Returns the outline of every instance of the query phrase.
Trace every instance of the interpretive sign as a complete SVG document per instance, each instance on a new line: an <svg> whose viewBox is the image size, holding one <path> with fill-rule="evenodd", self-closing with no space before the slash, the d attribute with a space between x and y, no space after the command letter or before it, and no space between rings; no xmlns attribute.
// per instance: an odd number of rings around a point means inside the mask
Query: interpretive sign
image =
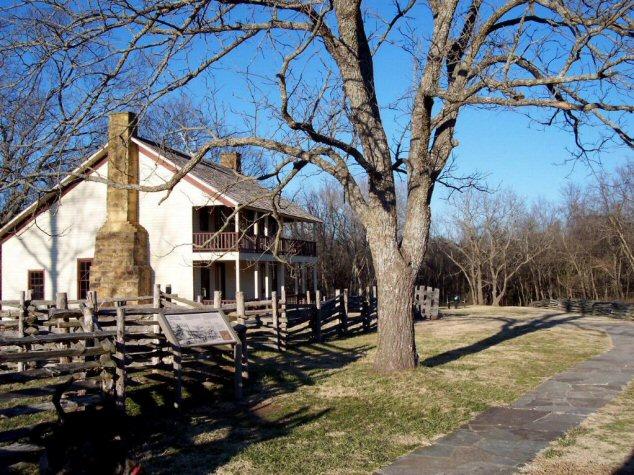
<svg viewBox="0 0 634 475"><path fill-rule="evenodd" d="M237 343L237 337L226 317L222 311L214 310L215 311L193 312L165 313L160 315L160 324L169 341L173 344L183 347L210 346L218 345L233 344Z"/></svg>

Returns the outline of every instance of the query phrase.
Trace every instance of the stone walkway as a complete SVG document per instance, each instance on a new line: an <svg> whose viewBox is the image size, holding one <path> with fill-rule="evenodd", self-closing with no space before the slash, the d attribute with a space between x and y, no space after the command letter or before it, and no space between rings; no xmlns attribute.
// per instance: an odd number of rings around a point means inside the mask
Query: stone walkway
<svg viewBox="0 0 634 475"><path fill-rule="evenodd" d="M592 320L576 322L583 328L604 330L611 338L613 345L612 349L575 366L545 382L519 399L509 407L494 407L480 414L474 419L454 432L436 441L434 445L421 448L396 460L393 464L381 470L382 474L506 474L515 473L520 466L532 460L539 451L580 423L589 415L605 405L621 392L634 376L634 324L625 322L613 322Z"/></svg>

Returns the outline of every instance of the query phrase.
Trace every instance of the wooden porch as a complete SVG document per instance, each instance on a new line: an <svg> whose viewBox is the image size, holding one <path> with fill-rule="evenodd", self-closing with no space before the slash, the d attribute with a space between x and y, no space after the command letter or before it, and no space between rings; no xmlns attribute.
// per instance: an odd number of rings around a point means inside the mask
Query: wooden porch
<svg viewBox="0 0 634 475"><path fill-rule="evenodd" d="M272 253L275 243L275 238L270 236L259 236L247 235L237 232L194 232L192 240L194 252L225 251L229 251L255 253ZM313 257L317 255L316 248L316 242L297 239L280 238L279 253L286 255L306 256Z"/></svg>

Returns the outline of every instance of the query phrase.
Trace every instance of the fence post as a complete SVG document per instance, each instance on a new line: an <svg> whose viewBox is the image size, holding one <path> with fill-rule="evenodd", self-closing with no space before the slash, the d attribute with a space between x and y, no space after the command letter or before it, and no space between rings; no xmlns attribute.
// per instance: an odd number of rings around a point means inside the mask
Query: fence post
<svg viewBox="0 0 634 475"><path fill-rule="evenodd" d="M375 316L376 320L377 328L378 326L378 307L377 288L375 284L373 287L372 285L372 292L371 311L373 316ZM372 319L371 317L370 324L372 328Z"/></svg>
<svg viewBox="0 0 634 475"><path fill-rule="evenodd" d="M86 304L82 309L83 321L82 323L83 331L90 333L94 332L95 322L96 303L96 299L94 296L95 291L88 291L86 298ZM97 346L97 339L90 340L86 339L86 347L93 347Z"/></svg>
<svg viewBox="0 0 634 475"><path fill-rule="evenodd" d="M68 309L68 305L67 294L63 292L59 292L56 296L56 305L57 309L65 310ZM60 329L60 333L69 333L70 331L69 327L66 325L70 322L68 317L64 317L59 319L58 320L58 328ZM69 357L60 357L60 363L62 364L71 362ZM70 343L61 343L60 346L62 348L70 348Z"/></svg>
<svg viewBox="0 0 634 475"><path fill-rule="evenodd" d="M165 292L167 295L171 295L172 293L172 288L171 284L167 284L165 287ZM171 298L167 297L164 299L168 302L171 302Z"/></svg>
<svg viewBox="0 0 634 475"><path fill-rule="evenodd" d="M234 346L234 381L235 399L239 401L243 398L243 390L244 382L248 377L248 354L246 336L246 327L243 325L238 325L233 328L238 336L238 340Z"/></svg>
<svg viewBox="0 0 634 475"><path fill-rule="evenodd" d="M433 300L431 304L431 312L430 316L432 320L437 320L439 317L439 290L440 289L436 288L432 290L432 298Z"/></svg>
<svg viewBox="0 0 634 475"><path fill-rule="evenodd" d="M320 290L316 290L315 295L315 320L313 329L317 343L322 341L321 332L322 319L321 308L321 295Z"/></svg>
<svg viewBox="0 0 634 475"><path fill-rule="evenodd" d="M116 376L117 376L115 388L116 394L116 407L125 414L125 403L126 395L125 391L126 381L125 352L125 309L119 305L116 309L116 342L115 346L116 356Z"/></svg>
<svg viewBox="0 0 634 475"><path fill-rule="evenodd" d="M349 293L348 289L343 289L342 301L343 305L342 304L343 310L344 320L344 327L343 329L345 334L349 333L348 332L348 327L349 323L348 319L349 313Z"/></svg>
<svg viewBox="0 0 634 475"><path fill-rule="evenodd" d="M18 337L25 337L25 321L28 314L28 308L26 300L26 292L22 291L20 294L20 299L18 321ZM25 362L18 362L17 367L19 372L25 371ZM28 351L28 347L20 346L19 351L22 352Z"/></svg>
<svg viewBox="0 0 634 475"><path fill-rule="evenodd" d="M153 288L153 307L158 310L162 309L161 296L161 288L160 284L155 284ZM155 366L159 364L161 359L160 355L161 351L160 345L160 341L158 338L151 341L158 350L159 356L153 356L151 359L151 364ZM159 312L153 314L153 321L156 323L152 326L152 330L155 335L159 335L161 331L160 326L158 323L159 319Z"/></svg>
<svg viewBox="0 0 634 475"><path fill-rule="evenodd" d="M234 346L234 384L235 398L237 401L241 400L243 395L242 378L242 343L240 337Z"/></svg>
<svg viewBox="0 0 634 475"><path fill-rule="evenodd" d="M370 318L369 293L369 289L367 286L364 293L360 289L361 301L361 306L362 320L363 332L365 333L369 332L370 326L370 322L369 324Z"/></svg>
<svg viewBox="0 0 634 475"><path fill-rule="evenodd" d="M84 317L84 327L87 328L90 332L94 331L95 323L97 315L97 296L96 291L88 291L86 297L86 305L83 311Z"/></svg>
<svg viewBox="0 0 634 475"><path fill-rule="evenodd" d="M279 351L285 351L287 348L287 336L288 323L287 312L288 304L287 304L285 288L283 286L281 292L281 300L279 301L278 312L278 345Z"/></svg>
<svg viewBox="0 0 634 475"><path fill-rule="evenodd" d="M433 296L433 291L432 287L428 286L427 285L425 292L425 298L426 296L425 305L425 319L431 319L432 300Z"/></svg>
<svg viewBox="0 0 634 475"><path fill-rule="evenodd" d="M222 292L218 290L215 290L213 296L213 304L214 308L219 309L221 308L222 302Z"/></svg>
<svg viewBox="0 0 634 475"><path fill-rule="evenodd" d="M240 324L245 324L246 318L245 312L245 308L244 293L240 291L236 293L236 311L238 315L237 320Z"/></svg>
<svg viewBox="0 0 634 475"><path fill-rule="evenodd" d="M85 306L80 304L82 314L81 325L81 331L88 333L92 333L94 330L94 309L91 300L92 297L89 291L86 296ZM83 342L77 343L77 347L86 349L87 348L96 346L96 339L85 338ZM81 362L94 359L90 357L80 356L76 358ZM81 378L85 380L87 376L87 372L81 372L79 374ZM82 396L86 394L86 390L78 390L78 395Z"/></svg>
<svg viewBox="0 0 634 475"><path fill-rule="evenodd" d="M343 308L340 289L335 289L335 296L334 300L335 300L334 304L339 317L339 323L337 326L337 332L339 335L339 337L342 333L343 323Z"/></svg>
<svg viewBox="0 0 634 475"><path fill-rule="evenodd" d="M274 336L275 345L278 351L280 351L280 339L279 320L279 316L278 312L279 312L277 295L277 291L271 291L271 305L272 321Z"/></svg>
<svg viewBox="0 0 634 475"><path fill-rule="evenodd" d="M307 290L306 293L306 304L310 305L311 303L311 299L310 290Z"/></svg>

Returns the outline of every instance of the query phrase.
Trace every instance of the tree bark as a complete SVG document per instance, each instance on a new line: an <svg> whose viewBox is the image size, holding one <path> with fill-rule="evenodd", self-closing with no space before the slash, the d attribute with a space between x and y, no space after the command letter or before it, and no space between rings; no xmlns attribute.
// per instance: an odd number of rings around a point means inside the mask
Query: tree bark
<svg viewBox="0 0 634 475"><path fill-rule="evenodd" d="M378 313L378 347L374 362L375 369L382 372L389 372L415 368L418 363L414 333L413 299L415 278L421 262L405 258L398 240L396 221L393 215L383 210L377 210L370 216L366 216L366 227L377 283ZM418 237L420 245L427 247L429 228L429 219L423 219L427 231Z"/></svg>
<svg viewBox="0 0 634 475"><path fill-rule="evenodd" d="M378 371L387 372L415 368L418 363L418 358L415 341L413 308L414 278L410 268L400 258L396 258L388 252L379 252L373 257L377 281L378 303L378 350L373 364Z"/></svg>

